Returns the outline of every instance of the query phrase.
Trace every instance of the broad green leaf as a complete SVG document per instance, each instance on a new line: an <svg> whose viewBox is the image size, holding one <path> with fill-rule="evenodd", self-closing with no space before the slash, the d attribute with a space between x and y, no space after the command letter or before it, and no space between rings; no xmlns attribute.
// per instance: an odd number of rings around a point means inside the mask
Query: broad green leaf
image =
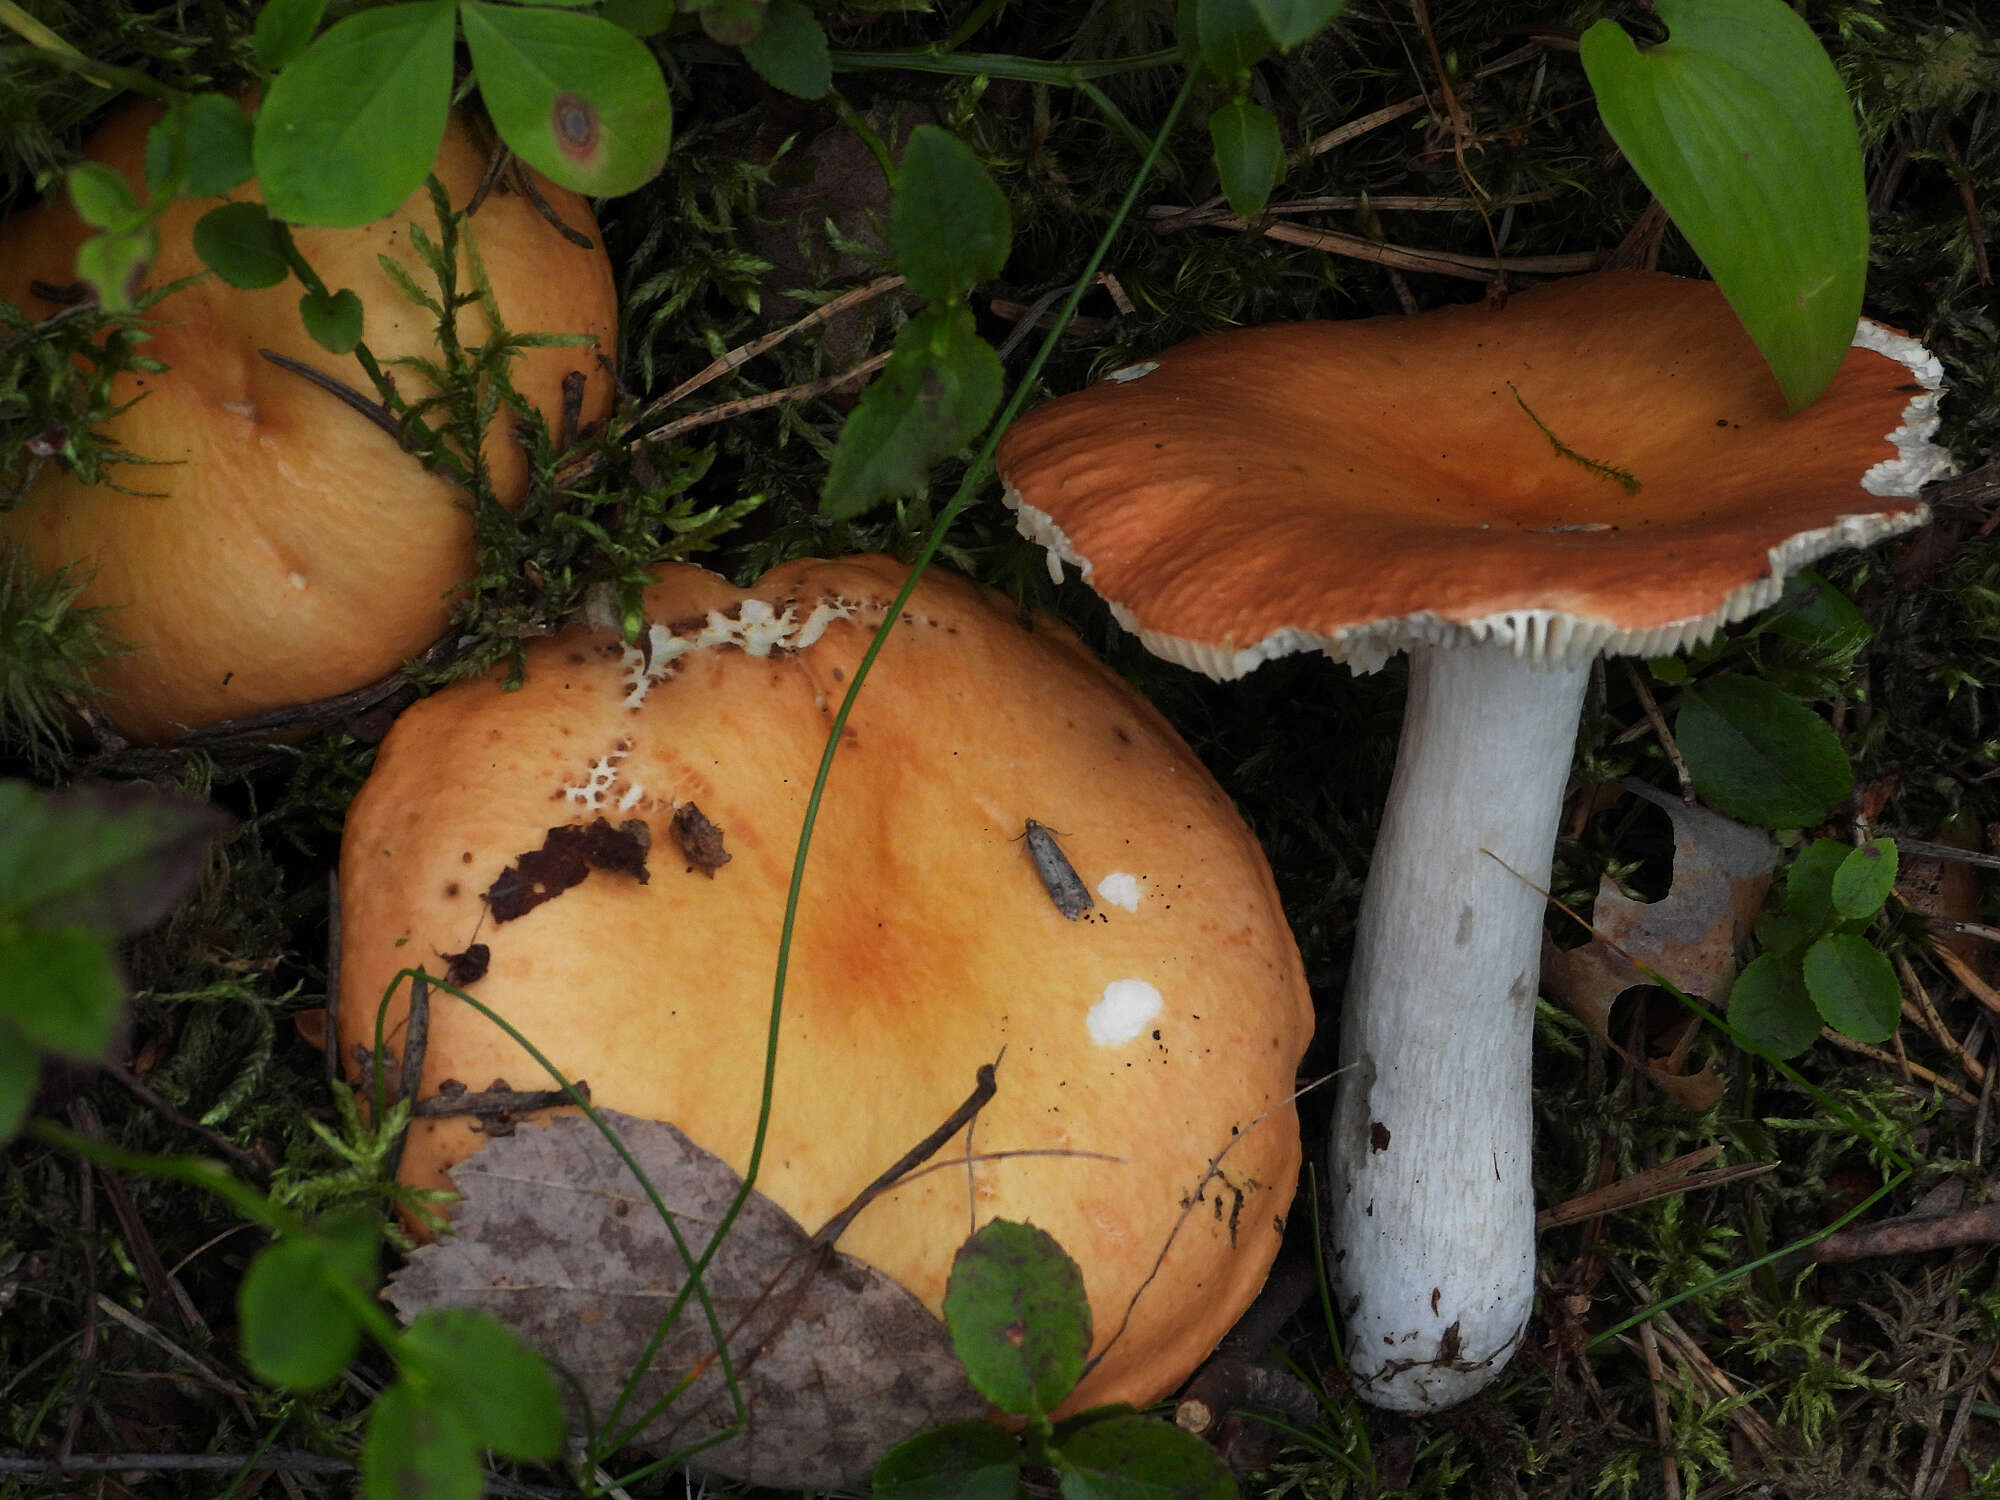
<svg viewBox="0 0 2000 1500"><path fill-rule="evenodd" d="M1786 1060L1804 1051L1818 1035L1822 1021L1806 989L1798 960L1766 952L1742 968L1733 984L1727 1006L1728 1021L1745 1045L1764 1056Z"/></svg>
<svg viewBox="0 0 2000 1500"><path fill-rule="evenodd" d="M560 11L521 9L465 0L461 7L462 23L484 103L501 137L522 159L562 186L591 196L615 196L633 191L657 175L666 160L672 137L672 109L659 65L648 47L629 32L601 18Z"/></svg>
<svg viewBox="0 0 2000 1500"><path fill-rule="evenodd" d="M37 1050L10 1025L0 1021L0 1142L4 1142L17 1131L31 1108L39 1075L39 1055Z"/></svg>
<svg viewBox="0 0 2000 1500"><path fill-rule="evenodd" d="M1063 1500L1234 1500L1237 1493L1233 1476L1214 1449L1202 1440L1161 1420L1137 1416L1117 1416L1083 1426L1064 1441L1056 1453Z"/></svg>
<svg viewBox="0 0 2000 1500"><path fill-rule="evenodd" d="M1011 215L1006 199L976 155L948 131L925 124L911 133L897 176L891 205L890 239L898 265L913 292L933 300L958 298L979 282L997 275L1005 263L1012 239Z"/></svg>
<svg viewBox="0 0 2000 1500"><path fill-rule="evenodd" d="M917 1434L892 1448L875 1467L872 1482L873 1500L1014 1500L1020 1493L1021 1448L1017 1438L987 1421L951 1424Z"/></svg>
<svg viewBox="0 0 2000 1500"><path fill-rule="evenodd" d="M1272 51L1276 43L1264 24L1255 0L1196 0L1197 39L1201 63L1212 75L1234 85L1247 76L1249 69Z"/></svg>
<svg viewBox="0 0 2000 1500"><path fill-rule="evenodd" d="M823 509L837 517L857 516L881 500L920 493L933 462L957 450L984 428L998 404L1003 380L999 357L978 335L970 308L939 303L905 325L890 361L865 391L843 427L822 492Z"/></svg>
<svg viewBox="0 0 2000 1500"><path fill-rule="evenodd" d="M289 65L305 50L318 26L328 0L268 0L259 13L252 35L253 46L258 62L266 69L277 71Z"/></svg>
<svg viewBox="0 0 2000 1500"><path fill-rule="evenodd" d="M80 1058L98 1057L110 1045L125 994L125 985L103 937L85 929L74 927L52 930L27 929L0 943L0 1020L11 1019L27 1041L41 1048Z"/></svg>
<svg viewBox="0 0 2000 1500"><path fill-rule="evenodd" d="M360 12L337 22L311 44L270 86L257 119L253 154L265 202L273 216L289 223L355 227L389 215L421 184L436 155L447 123L452 81L454 10L451 0L418 0Z"/></svg>
<svg viewBox="0 0 2000 1500"><path fill-rule="evenodd" d="M66 178L68 192L78 216L88 225L102 229L113 229L123 224L137 212L138 206L132 190L121 174L101 162L83 161L70 168Z"/></svg>
<svg viewBox="0 0 2000 1500"><path fill-rule="evenodd" d="M1852 770L1832 730L1815 713L1771 683L1744 675L1715 678L1684 694L1674 734L1702 800L1726 816L1771 827L1800 827L1817 821L1852 790Z"/></svg>
<svg viewBox="0 0 2000 1500"><path fill-rule="evenodd" d="M224 195L253 176L253 125L236 100L226 95L211 92L194 95L185 105L186 193L197 198Z"/></svg>
<svg viewBox="0 0 2000 1500"><path fill-rule="evenodd" d="M208 841L229 825L226 817L210 807L139 784L80 783L61 793L45 792L20 781L0 781L0 915L43 928L83 927L112 938L140 932L164 915L197 878L205 862Z"/></svg>
<svg viewBox="0 0 2000 1500"><path fill-rule="evenodd" d="M1250 0L1265 30L1281 49L1288 50L1308 40L1338 16L1346 7L1348 0Z"/></svg>
<svg viewBox="0 0 2000 1500"><path fill-rule="evenodd" d="M261 203L232 201L208 212L196 223L192 242L197 256L228 285L249 289L267 287L281 283L291 274L276 227Z"/></svg>
<svg viewBox="0 0 2000 1500"><path fill-rule="evenodd" d="M1828 1025L1855 1040L1874 1043L1887 1040L1898 1029L1901 1013L1901 991L1890 960L1859 933L1839 933L1820 939L1807 950L1802 961L1803 980L1815 1006Z"/></svg>
<svg viewBox="0 0 2000 1500"><path fill-rule="evenodd" d="M311 1391L335 1379L352 1359L362 1339L358 1321L341 1288L342 1280L372 1296L374 1235L370 1229L365 1242L344 1222L330 1232L280 1240L259 1253L252 1261L237 1292L243 1354L251 1368L263 1381L296 1391ZM366 1264L360 1264L355 1249L365 1243Z"/></svg>
<svg viewBox="0 0 2000 1500"><path fill-rule="evenodd" d="M726 47L741 47L754 38L762 27L769 0L698 0L682 8L696 10L704 32L711 41Z"/></svg>
<svg viewBox="0 0 2000 1500"><path fill-rule="evenodd" d="M1868 222L1858 133L1849 100L1831 61L1804 20L1780 0L1658 0L1669 40L1642 53L1615 22L1599 20L1581 38L1582 59L1608 131L1709 269L1770 366L1792 410L1810 403L1830 381L1850 346L1859 313L1867 264Z"/></svg>
<svg viewBox="0 0 2000 1500"><path fill-rule="evenodd" d="M1814 570L1805 570L1787 579L1781 603L1768 612L1759 622L1760 628L1819 649L1846 650L1857 649L1873 638L1873 629L1850 600Z"/></svg>
<svg viewBox="0 0 2000 1500"><path fill-rule="evenodd" d="M130 231L99 233L78 246L75 264L76 277L90 287L100 305L107 311L135 311L158 252L158 232L155 224L148 222Z"/></svg>
<svg viewBox="0 0 2000 1500"><path fill-rule="evenodd" d="M1892 839L1877 838L1866 845L1851 849L1833 875L1830 894L1833 908L1843 920L1859 921L1871 918L1880 910L1894 887L1898 866L1898 850Z"/></svg>
<svg viewBox="0 0 2000 1500"><path fill-rule="evenodd" d="M1801 850L1786 873L1786 907L1789 914L1807 927L1815 937L1840 920L1833 901L1832 889L1835 876L1853 847L1837 839L1817 839Z"/></svg>
<svg viewBox="0 0 2000 1500"><path fill-rule="evenodd" d="M405 1358L418 1361L439 1378L436 1387L465 1420L478 1442L505 1457L527 1460L552 1459L560 1449L565 1417L555 1384L546 1364L510 1331L485 1312L448 1307L423 1313L408 1329L404 1339Z"/></svg>
<svg viewBox="0 0 2000 1500"><path fill-rule="evenodd" d="M1768 906L1754 918L1753 930L1762 951L1769 954L1794 956L1824 931L1826 923L1809 924L1790 913Z"/></svg>
<svg viewBox="0 0 2000 1500"><path fill-rule="evenodd" d="M1053 1410L1081 1378L1092 1335L1090 1309L1079 1268L1048 1233L1028 1224L995 1219L981 1228L958 1249L947 1283L942 1309L956 1352L974 1387L993 1404L1015 1416L1042 1416Z"/></svg>
<svg viewBox="0 0 2000 1500"><path fill-rule="evenodd" d="M680 12L675 0L605 0L598 12L602 18L639 37L651 36L668 28Z"/></svg>
<svg viewBox="0 0 2000 1500"><path fill-rule="evenodd" d="M1241 97L1217 109L1210 117L1209 128L1215 160L1225 195L1233 212L1243 218L1253 217L1263 209L1283 167L1283 148L1277 121L1268 110Z"/></svg>
<svg viewBox="0 0 2000 1500"><path fill-rule="evenodd" d="M343 289L329 294L308 293L301 297L299 305L300 315L309 335L326 350L337 355L349 354L361 342L364 320L363 306L354 291Z"/></svg>
<svg viewBox="0 0 2000 1500"><path fill-rule="evenodd" d="M742 47L743 56L763 80L784 92L807 100L823 97L833 81L826 33L802 0L772 0L761 31Z"/></svg>
<svg viewBox="0 0 2000 1500"><path fill-rule="evenodd" d="M485 1491L485 1474L476 1437L463 1414L437 1397L420 1397L408 1382L398 1380L379 1394L369 1415L361 1459L363 1500L479 1500Z"/></svg>

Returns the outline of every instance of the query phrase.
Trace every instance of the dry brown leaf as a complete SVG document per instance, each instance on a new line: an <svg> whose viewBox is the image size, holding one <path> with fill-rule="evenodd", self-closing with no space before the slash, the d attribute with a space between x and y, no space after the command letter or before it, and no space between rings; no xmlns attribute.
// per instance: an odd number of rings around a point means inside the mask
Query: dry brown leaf
<svg viewBox="0 0 2000 1500"><path fill-rule="evenodd" d="M1736 952L1765 900L1778 848L1767 833L1682 802L1641 782L1626 782L1627 789L1665 809L1675 831L1674 873L1667 896L1651 904L1627 898L1607 879L1602 883L1592 911L1595 935L1587 945L1554 956L1545 967L1551 989L1595 1034L1667 1093L1693 1110L1707 1109L1720 1095L1721 1086L1710 1065L1691 1075L1678 1071L1678 1058L1636 1059L1623 1051L1609 1033L1612 1005L1628 989L1653 982L1634 965L1653 971L1687 993L1720 1005L1736 972Z"/></svg>
<svg viewBox="0 0 2000 1500"><path fill-rule="evenodd" d="M987 1408L967 1382L943 1324L899 1284L848 1255L809 1249L807 1231L762 1195L753 1193L703 1279L730 1347L748 1414L748 1430L692 1459L697 1468L779 1489L864 1486L875 1461L897 1440L942 1421L979 1418ZM573 1378L572 1419L579 1389L601 1424L683 1282L685 1262L631 1173L588 1119L566 1117L489 1143L452 1172L465 1200L453 1209L454 1237L418 1250L391 1280L386 1296L405 1320L441 1306L485 1308ZM637 1445L660 1453L690 1447L729 1427L734 1408L711 1356L715 1345L699 1305L693 1299L666 1336L623 1417L642 1415L691 1370L703 1371L673 1405L647 1423ZM700 1254L742 1179L672 1126L603 1111Z"/></svg>

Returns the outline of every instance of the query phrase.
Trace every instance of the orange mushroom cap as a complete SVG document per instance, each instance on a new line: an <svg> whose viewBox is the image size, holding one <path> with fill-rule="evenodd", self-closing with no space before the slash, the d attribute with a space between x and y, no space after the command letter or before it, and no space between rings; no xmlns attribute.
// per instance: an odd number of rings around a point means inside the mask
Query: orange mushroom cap
<svg viewBox="0 0 2000 1500"><path fill-rule="evenodd" d="M189 729L344 692L390 672L446 629L450 591L473 571L473 534L464 492L424 469L394 438L307 380L260 357L268 349L373 394L356 361L327 354L303 329L295 281L256 291L233 288L208 275L192 249L193 226L214 200L180 200L164 213L149 286L200 277L150 308L148 355L170 366L164 373L119 375L112 399L132 403L100 426L104 436L150 462L112 468L110 484L88 485L58 465L47 466L14 509L0 513L0 538L45 573L79 562L91 577L78 603L115 606L108 629L134 648L94 672L110 720L135 740L170 740ZM494 190L464 227L460 289L473 286L472 249L509 330L590 334L599 348L531 348L509 367L514 389L553 422L566 373L583 371L582 421L608 412L618 313L608 256L570 243L522 194ZM357 229L294 229L295 244L331 289L352 288L364 303L364 340L412 401L430 389L420 373L390 362L406 357L439 360L434 313L413 303L377 261L385 255L425 288L434 281L409 242L415 225L437 237L431 198L421 188L392 215ZM76 248L91 233L65 199L54 199L0 227L0 295L36 317L57 311L33 286L73 282ZM142 190L144 139L161 110L149 102L118 113L89 141L88 152ZM470 201L488 158L454 116L432 168L455 205ZM498 499L511 507L526 493L526 458L503 412L491 424L483 449ZM587 201L543 181L537 186L560 218L597 240ZM460 311L461 340L474 346L487 336L477 303ZM232 196L256 201L254 180Z"/></svg>
<svg viewBox="0 0 2000 1500"><path fill-rule="evenodd" d="M1608 651L1663 655L1774 601L1785 576L1823 554L1921 525L1927 511L1911 498L1946 462L1924 439L1936 428L1937 362L1911 340L1867 322L1833 383L1815 405L1788 417L1779 390L1716 286L1658 273L1625 270L1572 278L1514 295L1503 308L1453 307L1412 316L1261 326L1194 340L1029 413L1006 434L997 461L1024 530L1084 575L1154 652L1223 679L1285 652L1312 648L1370 670L1398 648L1502 634L1533 655L1569 660Z"/></svg>
<svg viewBox="0 0 2000 1500"><path fill-rule="evenodd" d="M976 1120L974 1152L1030 1153L929 1172L868 1206L837 1244L904 1285L935 1312L970 1217L1028 1219L1053 1234L1082 1266L1101 1356L1068 1405L1152 1401L1186 1378L1261 1286L1290 1207L1299 1159L1293 1076L1313 1024L1302 968L1261 850L1223 793L1163 719L1062 628L936 570L925 576L858 698L819 814L788 971L769 1144L757 1187L812 1232L953 1111L983 1065L1000 1057L997 1095ZM504 694L490 680L449 687L399 718L349 816L343 845L339 1022L344 1056L372 1043L376 1005L396 970L485 944L489 961L471 991L519 1026L604 1108L672 1123L741 1172L752 1148L779 931L798 831L833 712L905 570L873 557L783 565L746 591L691 565L660 570L644 650L622 647L614 630L578 627L529 646L527 685ZM599 818L649 824L648 880L597 873L507 921L482 894L551 828ZM536 1064L461 1001L432 996L422 1085L544 1087ZM464 1119L417 1119L405 1144L403 1179L434 1187L482 1141ZM1053 900L1022 837L1031 818L1045 826L1097 899L1087 914ZM669 836L672 816L690 802L719 829L728 862L692 872ZM399 990L388 1017L397 1046L407 1004Z"/></svg>

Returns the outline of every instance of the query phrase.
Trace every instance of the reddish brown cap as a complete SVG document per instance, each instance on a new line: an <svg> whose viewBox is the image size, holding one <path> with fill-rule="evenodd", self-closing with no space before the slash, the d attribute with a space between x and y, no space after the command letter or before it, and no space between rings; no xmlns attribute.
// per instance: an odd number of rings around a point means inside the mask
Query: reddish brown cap
<svg viewBox="0 0 2000 1500"><path fill-rule="evenodd" d="M1932 442L1941 367L1916 341L1865 319L1834 382L1816 404L1790 417L1763 361L1714 284L1631 270L1570 278L1514 296L1502 310L1457 306L1418 315L1263 326L1192 341L1029 413L1006 434L998 462L1022 531L1073 564L1154 652L1221 679L1239 676L1276 655L1313 648L1369 671L1396 649L1461 640L1509 640L1524 654L1552 660L1676 651L1775 601L1786 576L1828 552L1907 530L1928 519L1914 493L1950 461Z"/></svg>

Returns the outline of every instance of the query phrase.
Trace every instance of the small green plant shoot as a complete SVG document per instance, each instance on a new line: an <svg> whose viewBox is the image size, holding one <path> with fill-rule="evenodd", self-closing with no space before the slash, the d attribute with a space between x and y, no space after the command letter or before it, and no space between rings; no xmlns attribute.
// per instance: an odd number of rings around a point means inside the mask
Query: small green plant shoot
<svg viewBox="0 0 2000 1500"><path fill-rule="evenodd" d="M1057 1423L1049 1417L1084 1373L1092 1337L1091 1313L1080 1270L1050 1235L1031 1225L997 1219L980 1228L956 1253L943 1308L955 1350L976 1390L996 1407L1024 1423L1017 1434L983 1421L952 1424L913 1436L890 1451L876 1468L873 1485L875 1500L1012 1500L1023 1493L1024 1468L1054 1468L1065 1500L1229 1500L1236 1492L1233 1478L1213 1449L1193 1435L1120 1405L1091 1410Z"/></svg>

